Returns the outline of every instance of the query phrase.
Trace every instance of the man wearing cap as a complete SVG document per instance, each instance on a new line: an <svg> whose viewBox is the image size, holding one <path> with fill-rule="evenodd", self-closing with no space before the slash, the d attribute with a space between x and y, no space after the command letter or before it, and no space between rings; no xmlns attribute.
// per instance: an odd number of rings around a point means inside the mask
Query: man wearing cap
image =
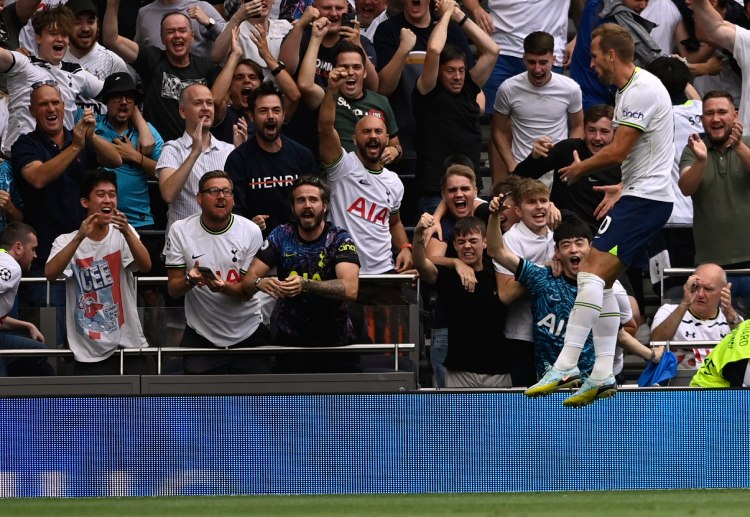
<svg viewBox="0 0 750 517"><path fill-rule="evenodd" d="M136 85L131 76L125 72L118 72L107 77L99 97L108 110L106 114L96 116L96 126L95 133L115 145L124 164L112 170L117 174L118 188L118 196L121 208L131 225L140 230L155 224L151 211L147 180L155 177L155 169L164 142L152 124L147 124L156 143L151 153L143 154L138 148L139 132L132 122L138 100Z"/></svg>
<svg viewBox="0 0 750 517"><path fill-rule="evenodd" d="M99 22L98 11L93 0L69 0L65 5L72 11L75 17L73 32L70 37L70 45L64 59L70 62L77 63L83 68L102 80L115 73L122 72L129 72L128 67L121 57L101 45L97 42L99 34Z"/></svg>

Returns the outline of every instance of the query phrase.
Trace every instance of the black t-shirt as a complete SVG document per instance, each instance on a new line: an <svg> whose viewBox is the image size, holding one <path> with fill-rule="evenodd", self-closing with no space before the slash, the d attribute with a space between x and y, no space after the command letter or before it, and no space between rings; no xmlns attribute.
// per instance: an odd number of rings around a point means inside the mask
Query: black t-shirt
<svg viewBox="0 0 750 517"><path fill-rule="evenodd" d="M378 71L389 63L399 46L401 29L408 28L416 35L417 41L403 70L396 90L388 97L394 111L399 128L399 138L404 150L404 159L416 159L415 144L415 135L416 127L412 111L411 96L423 67L424 59L424 54L427 48L427 42L437 20L434 16L430 26L423 28L416 27L407 22L403 12L381 23L377 28L374 39L374 45L378 58ZM474 58L462 29L456 23L451 22L448 27L447 41L461 49L466 57L468 70L474 65Z"/></svg>
<svg viewBox="0 0 750 517"><path fill-rule="evenodd" d="M420 194L439 194L441 190L442 169L444 160L454 154L464 154L472 160L475 170L479 170L481 150L481 132L479 120L481 114L476 99L480 89L467 72L463 88L459 94L454 94L445 89L439 79L433 89L423 96L415 86L412 95L412 105L416 126L415 142L417 155L416 178L416 185Z"/></svg>
<svg viewBox="0 0 750 517"><path fill-rule="evenodd" d="M584 160L592 156L583 139L567 139L556 143L546 157L535 159L530 156L518 164L514 172L519 176L531 178L538 178L548 171L553 170L554 174L550 196L550 200L560 209L567 209L573 211L595 231L600 223L593 215L596 208L605 195L594 190L595 186L613 185L621 182L621 171L619 166L610 167L580 179L571 185L562 182L558 173L560 169L573 163L573 150L577 151L580 159Z"/></svg>
<svg viewBox="0 0 750 517"><path fill-rule="evenodd" d="M474 292L470 293L465 290L458 275L453 268L437 266L438 275L435 287L439 298L445 302L448 324L448 354L445 363L446 368L457 371L464 371L483 374L502 374L510 372L508 354L505 344L504 329L507 308L498 298L494 269L488 257L484 257L483 270L476 272L477 284Z"/></svg>
<svg viewBox="0 0 750 517"><path fill-rule="evenodd" d="M235 199L234 212L250 219L256 215L269 215L266 225L265 235L278 226L290 222L291 214L288 197L294 180L303 175L319 175L319 166L310 150L287 137L281 135L282 145L281 150L275 153L269 153L259 146L256 138L251 138L229 154L224 168L230 175L234 183Z"/></svg>
<svg viewBox="0 0 750 517"><path fill-rule="evenodd" d="M195 83L204 84L210 87L220 68L208 58L190 54L190 64L184 68L176 67L169 63L165 51L153 46L139 46L139 54L133 65L142 78L144 87L144 118L152 123L165 141L177 139L183 135L185 128L184 120L179 116L179 98L182 91L185 87Z"/></svg>

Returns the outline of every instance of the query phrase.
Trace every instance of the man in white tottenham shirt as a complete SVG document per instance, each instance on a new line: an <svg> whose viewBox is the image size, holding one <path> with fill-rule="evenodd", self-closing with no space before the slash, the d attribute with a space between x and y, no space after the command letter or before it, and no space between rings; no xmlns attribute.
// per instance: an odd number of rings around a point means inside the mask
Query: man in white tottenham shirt
<svg viewBox="0 0 750 517"><path fill-rule="evenodd" d="M331 217L334 224L348 231L357 246L361 264L361 274L380 274L405 271L412 266L411 248L399 212L404 192L403 184L396 174L384 167L381 158L388 141L386 127L382 118L370 115L359 120L355 127L354 139L356 150L347 154L341 146L340 138L334 126L336 114L335 101L348 76L344 68L334 68L329 74L327 91L321 104L319 114L320 158L327 172L331 191ZM392 247L400 250L394 262L392 255Z"/></svg>
<svg viewBox="0 0 750 517"><path fill-rule="evenodd" d="M166 266L168 273L168 289L170 296L177 298L185 296L185 313L187 326L180 346L198 348L224 348L269 345L271 341L270 331L262 324L259 301L242 292L241 282L263 241L260 228L250 220L232 213L234 205L233 184L226 171L216 170L204 174L200 179L196 199L201 212L176 222L169 231L166 249ZM186 374L265 373L270 371L269 359L259 354L186 355L183 360Z"/></svg>
<svg viewBox="0 0 750 517"><path fill-rule="evenodd" d="M13 308L23 271L28 271L32 262L36 257L37 239L35 230L27 224L19 222L9 222L0 236L0 316L0 349L45 349L45 338L35 325L29 322L18 320L9 315ZM52 375L52 368L45 357L5 357L0 360L0 376L13 375ZM28 337L19 333L26 333Z"/></svg>
<svg viewBox="0 0 750 517"><path fill-rule="evenodd" d="M92 0L69 0L65 5L72 11L75 17L73 32L70 36L70 45L64 59L69 62L78 63L83 68L93 74L102 81L114 73L125 72L132 74L123 59L115 53L105 48L97 42L100 32L100 21L97 9Z"/></svg>
<svg viewBox="0 0 750 517"><path fill-rule="evenodd" d="M616 384L612 370L620 313L612 288L613 282L630 266L647 265L646 249L651 238L662 229L672 211L671 171L674 158L674 126L671 98L658 78L634 65L634 43L628 32L614 24L603 24L592 32L591 61L602 83L617 85L614 123L618 126L612 143L593 156L583 161L575 157L573 164L559 170L562 181L572 183L604 167L622 162L623 195L602 224L578 275L578 294L566 331L564 347L555 364L540 381L525 392L527 396L546 395L560 388L579 384L581 379L576 364L586 338L593 331L596 360L591 374L578 391L564 401L565 406L580 406L616 394Z"/></svg>
<svg viewBox="0 0 750 517"><path fill-rule="evenodd" d="M81 204L88 210L79 230L58 236L53 243L45 268L45 276L51 282L62 275L66 278L67 332L68 344L74 355L71 374L79 375L115 375L120 373L120 358L114 352L120 348L148 347L140 322L137 307L134 272L147 272L152 268L149 253L123 213L117 210L117 182L115 173L104 169L87 172L81 183ZM125 374L155 373L153 356L127 356L125 360Z"/></svg>

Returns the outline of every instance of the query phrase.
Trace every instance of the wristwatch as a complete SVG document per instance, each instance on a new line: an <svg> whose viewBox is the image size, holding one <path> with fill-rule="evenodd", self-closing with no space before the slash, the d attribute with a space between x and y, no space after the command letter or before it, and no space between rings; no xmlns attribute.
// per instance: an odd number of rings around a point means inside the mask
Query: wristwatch
<svg viewBox="0 0 750 517"><path fill-rule="evenodd" d="M271 71L271 75L275 77L276 76L283 70L285 69L285 65L282 61L278 61L278 66Z"/></svg>
<svg viewBox="0 0 750 517"><path fill-rule="evenodd" d="M207 25L205 27L210 30L214 28L216 24L216 20L210 17L209 16Z"/></svg>
<svg viewBox="0 0 750 517"><path fill-rule="evenodd" d="M192 277L188 274L186 274L185 277L186 283L191 286L191 287L196 285L197 282L194 281Z"/></svg>

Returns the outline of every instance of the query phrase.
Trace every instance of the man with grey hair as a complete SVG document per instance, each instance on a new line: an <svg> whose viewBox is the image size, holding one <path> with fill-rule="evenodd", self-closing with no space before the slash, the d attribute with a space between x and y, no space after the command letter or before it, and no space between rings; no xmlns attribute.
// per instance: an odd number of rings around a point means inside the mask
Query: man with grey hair
<svg viewBox="0 0 750 517"><path fill-rule="evenodd" d="M676 340L681 341L697 340L706 341L719 341L744 320L732 306L731 283L728 283L725 271L718 264L706 263L697 268L684 285L682 298L678 304L665 304L660 307L653 320L651 338L654 341ZM710 350L698 347L692 351L694 360L689 350L676 350L680 362L678 367L685 369L699 368Z"/></svg>

